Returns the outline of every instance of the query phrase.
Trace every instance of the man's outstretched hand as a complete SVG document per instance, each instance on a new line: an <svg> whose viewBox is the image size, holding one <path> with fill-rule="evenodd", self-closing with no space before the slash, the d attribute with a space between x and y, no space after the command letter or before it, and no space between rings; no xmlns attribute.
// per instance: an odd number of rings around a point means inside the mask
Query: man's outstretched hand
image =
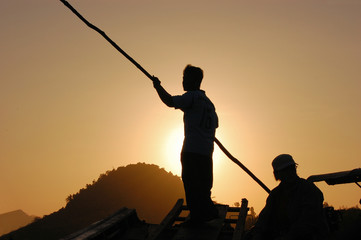
<svg viewBox="0 0 361 240"><path fill-rule="evenodd" d="M152 75L152 79L154 88L159 87L161 83L159 79L157 77L153 76Z"/></svg>

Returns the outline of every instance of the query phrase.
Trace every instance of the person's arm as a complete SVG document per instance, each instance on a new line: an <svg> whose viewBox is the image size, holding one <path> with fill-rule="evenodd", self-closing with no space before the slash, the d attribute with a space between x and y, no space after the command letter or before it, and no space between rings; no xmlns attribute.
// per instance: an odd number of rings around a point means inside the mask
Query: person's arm
<svg viewBox="0 0 361 240"><path fill-rule="evenodd" d="M157 77L153 77L153 85L157 92L159 96L163 103L169 107L174 107L173 99L171 95L161 86L161 83Z"/></svg>

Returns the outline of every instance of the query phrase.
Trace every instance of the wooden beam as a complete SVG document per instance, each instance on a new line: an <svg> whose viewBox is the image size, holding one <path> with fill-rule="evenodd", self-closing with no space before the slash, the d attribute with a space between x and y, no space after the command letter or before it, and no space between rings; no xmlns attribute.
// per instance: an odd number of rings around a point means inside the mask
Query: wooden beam
<svg viewBox="0 0 361 240"><path fill-rule="evenodd" d="M172 225L175 220L179 215L182 210L182 208L184 200L182 199L178 199L176 203L169 213L168 214L163 220L160 224L155 230L150 233L146 240L154 240L168 227Z"/></svg>
<svg viewBox="0 0 361 240"><path fill-rule="evenodd" d="M248 211L248 200L244 198L243 200L242 198L242 202L240 210L238 219L233 235L232 240L241 240L244 234L244 229L247 215Z"/></svg>

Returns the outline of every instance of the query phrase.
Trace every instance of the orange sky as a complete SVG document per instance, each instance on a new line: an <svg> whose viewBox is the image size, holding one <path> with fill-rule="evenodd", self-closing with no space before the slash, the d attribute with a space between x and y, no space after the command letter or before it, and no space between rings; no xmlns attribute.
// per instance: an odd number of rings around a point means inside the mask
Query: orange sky
<svg viewBox="0 0 361 240"><path fill-rule="evenodd" d="M151 74L159 77L166 89L173 94L182 94L182 71L188 63L201 67L206 75L202 87L215 104L221 122L216 136L230 151L270 188L276 187L270 163L279 153L290 153L299 164L299 175L306 178L311 175L348 170L360 167L361 151L361 3L357 0L312 0L296 1L288 0L170 1L94 0L68 1L89 20L104 31ZM65 206L65 199L108 170L133 163L142 162L158 165L178 175L180 171L179 155L182 133L182 112L166 108L158 98L149 79L107 43L99 34L87 27L59 1L37 0L2 0L0 6L1 45L0 50L0 213L21 209L30 214L38 215L49 214ZM214 157L214 181L213 196L216 201L232 205L243 198L247 198L258 214L268 194L237 166L225 157L216 146ZM319 183L327 202L338 208L355 206L360 198L360 189L354 184L331 186Z"/></svg>

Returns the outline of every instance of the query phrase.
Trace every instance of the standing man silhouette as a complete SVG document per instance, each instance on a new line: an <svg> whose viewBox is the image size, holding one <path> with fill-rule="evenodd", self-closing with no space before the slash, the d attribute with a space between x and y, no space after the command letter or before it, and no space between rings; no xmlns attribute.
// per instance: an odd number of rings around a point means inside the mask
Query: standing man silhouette
<svg viewBox="0 0 361 240"><path fill-rule="evenodd" d="M211 198L211 190L213 183L213 163L212 158L214 147L215 132L218 125L218 118L213 104L200 87L203 77L203 71L199 68L191 65L187 65L183 72L183 88L186 93L178 96L171 96L162 86L158 78L153 77L153 84L160 98L166 106L182 110L184 113L183 122L184 120L184 140L181 154L182 174L182 179L185 191L186 200L190 211L190 219L184 224L189 225L198 225L218 217L218 212Z"/></svg>

